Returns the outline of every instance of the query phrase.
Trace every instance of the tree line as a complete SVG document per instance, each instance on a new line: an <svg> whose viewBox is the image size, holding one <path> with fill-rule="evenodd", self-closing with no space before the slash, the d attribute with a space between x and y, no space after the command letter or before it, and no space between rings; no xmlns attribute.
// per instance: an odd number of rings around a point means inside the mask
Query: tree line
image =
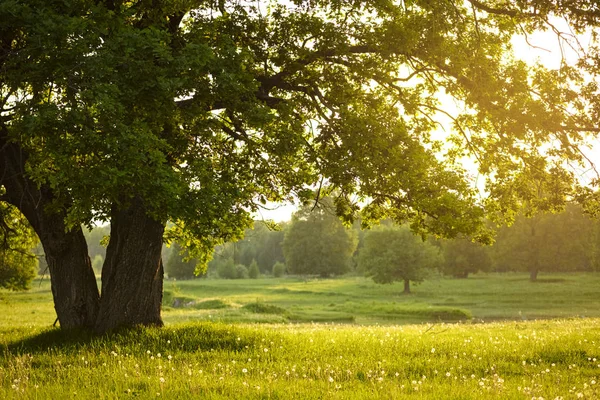
<svg viewBox="0 0 600 400"><path fill-rule="evenodd" d="M554 214L539 214L532 217L518 215L512 225L501 227L498 231L493 245L486 246L466 238L445 239L423 238L412 233L409 227L396 225L391 220L369 230L363 230L358 222L346 228L327 200L317 208L312 205L304 207L294 214L291 221L274 230L257 220L253 229L248 229L241 241L227 243L216 250L209 265L208 276L231 279L253 277L258 277L257 273L247 274L254 266L261 275L272 275L274 266L284 264L286 274L327 277L350 273L371 275L376 282L387 283L398 280L405 281L408 289L408 281L421 281L434 269L454 278L465 278L478 272L528 272L532 281L536 280L539 272L596 272L600 270L600 222L585 215L582 208L575 204L569 204L563 212ZM194 279L195 261L185 263L178 251L172 251L166 266L168 275L180 279ZM241 273L230 272L237 266Z"/></svg>
<svg viewBox="0 0 600 400"><path fill-rule="evenodd" d="M513 225L501 227L498 231L493 245L486 246L466 238L445 239L423 238L413 234L409 227L386 221L372 229L363 230L358 222L349 227L345 226L335 213L330 199L326 198L317 205L305 206L295 213L291 221L278 224L255 221L253 227L246 230L240 241L224 243L216 248L206 271L198 273L198 261L176 242L172 246L163 248L167 277L174 279L191 279L203 277L230 279L257 278L261 276L281 277L285 274L326 278L350 273L371 276L376 283L404 281L406 293L410 291L409 281L419 282L435 271L456 278L465 278L478 272L528 272L534 282L540 272L600 272L600 221L589 218L577 204L569 204L563 212L555 214L540 214L530 217L518 214ZM0 287L17 290L27 289L35 275L48 272L40 244L34 247L35 237L29 232L29 241L23 240L29 227L18 224L20 220L13 216L13 225L1 231L5 243L18 241L18 248L9 251L6 245L0 253ZM110 227L101 225L85 232L94 271L101 274ZM15 212L15 209L3 208L2 213Z"/></svg>

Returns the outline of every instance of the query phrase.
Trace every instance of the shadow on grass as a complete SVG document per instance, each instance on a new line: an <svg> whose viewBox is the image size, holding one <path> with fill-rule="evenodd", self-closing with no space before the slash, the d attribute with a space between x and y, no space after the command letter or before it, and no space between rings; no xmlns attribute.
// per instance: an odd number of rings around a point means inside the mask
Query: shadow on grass
<svg viewBox="0 0 600 400"><path fill-rule="evenodd" d="M64 330L56 328L6 344L4 352L0 351L0 358L8 355L50 353L54 352L67 353L76 353L90 350L111 352L115 349L127 349L128 353L147 352L156 353L168 350L174 352L197 352L223 350L234 352L238 352L252 346L258 345L265 335L258 330L238 327L219 323L204 322L179 325L175 327L138 327L123 329L102 335L96 334L88 330Z"/></svg>

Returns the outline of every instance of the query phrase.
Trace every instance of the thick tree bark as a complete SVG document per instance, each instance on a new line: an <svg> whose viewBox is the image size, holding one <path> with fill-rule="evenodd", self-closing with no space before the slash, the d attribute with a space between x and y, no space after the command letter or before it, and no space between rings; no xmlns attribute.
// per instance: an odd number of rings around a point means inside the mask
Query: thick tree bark
<svg viewBox="0 0 600 400"><path fill-rule="evenodd" d="M50 274L51 285L55 308L61 328L69 329L76 328L93 328L99 311L99 293L88 252L87 243L80 227L69 232L65 232L62 216L56 215L50 218L57 220L55 225L49 226L46 221L45 226L37 232L43 246Z"/></svg>
<svg viewBox="0 0 600 400"><path fill-rule="evenodd" d="M66 329L87 327L93 328L99 307L99 293L94 274L88 254L87 243L80 227L67 232L64 222L65 218L64 209L60 208L56 211L50 211L54 196L52 190L43 184L40 188L26 177L25 172L26 155L18 145L9 141L6 127L2 125L0 133L0 184L7 190L2 199L16 206L27 219L39 237L45 252L51 279L51 285L55 308L60 326Z"/></svg>
<svg viewBox="0 0 600 400"><path fill-rule="evenodd" d="M404 280L404 288L403 293L406 294L410 294L410 280L406 280L408 279Z"/></svg>
<svg viewBox="0 0 600 400"><path fill-rule="evenodd" d="M162 239L165 225L148 216L140 200L133 200L127 208L114 209L111 218L111 235L102 272L102 286L99 316L95 327L96 331L102 333L121 327L144 325L162 326L161 309L163 282L163 267L161 257Z"/></svg>

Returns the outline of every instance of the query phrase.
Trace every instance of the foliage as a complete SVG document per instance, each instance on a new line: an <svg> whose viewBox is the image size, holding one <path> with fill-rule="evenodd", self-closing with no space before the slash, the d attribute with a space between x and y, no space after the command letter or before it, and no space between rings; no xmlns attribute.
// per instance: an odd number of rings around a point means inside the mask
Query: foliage
<svg viewBox="0 0 600 400"><path fill-rule="evenodd" d="M364 213L365 223L388 215L399 221L410 221L413 228L453 236L459 233L481 234L483 213L466 173L455 161L467 153L475 157L481 173L496 178L488 181L489 209L508 213L533 194L531 181L537 180L549 189L539 203L539 208L559 207L577 182L561 161L583 158L571 149L585 139L562 126L587 121L583 113L577 121L563 109L585 110L571 85L582 82L576 70L561 74L524 64L510 57L512 34L539 28L547 13L571 13L570 8L544 8L539 17L523 13L522 27L512 22L519 10L485 14L489 10L478 3L418 2L398 5L385 2L268 2L261 7L239 2L169 3L158 9L143 2L82 2L76 7L31 0L3 4L0 15L10 48L2 62L2 93L17 93L3 107L11 137L30 153L30 177L68 190L57 191L57 203L67 207L71 224L109 219L112 206L140 196L156 220L175 222L167 237L198 251L207 251L224 240L240 237L258 203L286 199L292 190L307 198L306 187L326 178L340 190L336 211L350 219L357 206L348 199L353 192L362 200L370 199ZM430 138L441 116L438 93L445 93L464 105L464 111L448 110L455 124L443 163L432 152L442 145ZM553 144L552 151L542 152L540 143Z"/></svg>
<svg viewBox="0 0 600 400"><path fill-rule="evenodd" d="M272 265L276 262L285 260L283 255L282 244L284 234L282 229L287 224L283 223L278 224L277 230L273 230L269 224L263 221L254 221L253 228L245 230L243 238L233 242L227 242L222 245L216 247L213 254L213 258L221 259L226 258L232 258L235 264L242 264L250 267L253 261L256 261L261 272L270 272Z"/></svg>
<svg viewBox="0 0 600 400"><path fill-rule="evenodd" d="M181 248L176 242L172 244L173 249L170 253L169 257L166 262L165 271L170 278L181 279L191 279L195 277L195 273L197 261L194 259L185 260L189 257L187 250Z"/></svg>
<svg viewBox="0 0 600 400"><path fill-rule="evenodd" d="M225 279L236 279L237 277L236 265L234 264L233 260L225 260L225 261L219 264L218 267L217 272L219 277Z"/></svg>
<svg viewBox="0 0 600 400"><path fill-rule="evenodd" d="M241 264L239 264L235 266L235 279L244 279L248 278L248 273L249 275L248 269L245 265Z"/></svg>
<svg viewBox="0 0 600 400"><path fill-rule="evenodd" d="M282 277L285 273L286 271L286 267L284 263L280 262L277 262L273 265L272 270L273 277L278 278Z"/></svg>
<svg viewBox="0 0 600 400"><path fill-rule="evenodd" d="M493 258L496 270L503 271L529 271L534 281L539 271L551 272L564 271L592 271L596 269L598 251L600 243L597 238L599 223L585 216L580 206L569 204L564 213L554 214L539 214L529 218L522 215L518 216L513 226L501 229L496 242L492 249Z"/></svg>
<svg viewBox="0 0 600 400"><path fill-rule="evenodd" d="M466 278L470 274L476 273L480 271L491 271L492 262L489 253L490 249L479 244L463 238L461 239L457 238L448 240L442 241L442 249L443 257L442 272L446 275L450 275L459 278Z"/></svg>
<svg viewBox="0 0 600 400"><path fill-rule="evenodd" d="M306 205L295 213L284 237L283 246L288 273L305 275L312 274L324 277L343 274L349 270L352 255L357 245L357 237L354 230L346 229L334 212L331 198L324 198L316 206Z"/></svg>
<svg viewBox="0 0 600 400"><path fill-rule="evenodd" d="M595 43L575 67L562 62L559 71L529 65L511 56L512 40L517 35L555 26L550 21L566 15L576 34L600 25L598 15L588 2L413 1L267 1L263 3L231 1L190 2L106 1L61 1L27 0L2 2L0 6L0 141L17 146L18 154L27 155L26 175L39 187L48 188L49 210L64 210L68 227L109 220L135 202L155 221L174 222L164 236L168 243L176 241L198 259L198 271L204 270L215 246L243 235L260 203L290 199L294 193L303 201L313 195L309 189L325 183L337 189L335 209L349 223L360 209L364 225L389 217L419 233L430 232L451 238L463 234L490 243L484 220L485 213L497 220L511 220L521 207L528 213L559 210L570 197L585 203L591 212L598 208L597 178L585 186L570 166L589 166L584 151L590 136L597 135L599 51ZM485 199L479 199L477 183L460 161L472 157L484 184ZM432 133L450 119L446 144L433 138ZM441 96L455 100L443 103Z"/></svg>
<svg viewBox="0 0 600 400"><path fill-rule="evenodd" d="M4 288L12 290L26 290L30 288L32 280L37 276L38 265L37 258L32 252L38 243L38 239L36 235L25 219L20 213L17 208L0 201L0 288Z"/></svg>
<svg viewBox="0 0 600 400"><path fill-rule="evenodd" d="M260 275L260 271L257 263L256 260L253 260L248 270L248 277L252 279L257 279Z"/></svg>
<svg viewBox="0 0 600 400"><path fill-rule="evenodd" d="M407 226L381 226L366 233L363 247L359 256L359 264L366 274L371 277L377 283L391 283L397 281L410 281L421 282L425 277L428 269L436 268L442 261L438 249L414 235Z"/></svg>

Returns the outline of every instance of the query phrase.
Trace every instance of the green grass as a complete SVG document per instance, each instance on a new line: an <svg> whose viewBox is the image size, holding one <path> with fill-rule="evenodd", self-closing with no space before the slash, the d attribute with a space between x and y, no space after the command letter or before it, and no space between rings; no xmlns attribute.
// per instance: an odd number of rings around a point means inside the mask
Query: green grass
<svg viewBox="0 0 600 400"><path fill-rule="evenodd" d="M193 399L262 398L285 399L293 398L336 399L359 398L484 399L579 398L599 398L598 382L600 375L600 319L578 319L530 322L510 322L468 325L460 324L430 324L399 326L299 325L230 325L207 322L173 326L160 329L136 329L102 337L94 337L85 333L65 334L56 330L0 330L0 399L32 398L39 399L92 398L96 399L145 398Z"/></svg>
<svg viewBox="0 0 600 400"><path fill-rule="evenodd" d="M275 323L294 322L352 322L359 325L468 321L525 320L579 317L600 317L600 298L597 294L600 286L600 274L546 274L541 276L540 282L530 283L526 274L481 274L465 279L431 279L419 285L413 285L413 294L404 296L402 284L378 285L363 277L324 280L278 279L215 280L165 281L163 316L166 324L200 321ZM30 292L18 293L0 292L0 327L38 326L45 327L52 325L55 319L48 278L41 282L37 281ZM255 303L277 307L277 313L257 313L246 306Z"/></svg>
<svg viewBox="0 0 600 400"><path fill-rule="evenodd" d="M242 280L238 281L204 280L165 282L165 329L139 328L100 337L84 332L64 332L50 327L55 319L47 280L25 293L0 292L0 399L143 398L194 399L260 398L345 399L499 399L593 399L600 398L600 301L598 291L600 276L589 274L543 276L547 280L531 284L523 274L487 275L462 280L436 279L414 287L412 296L401 295L402 285L379 286L363 278L306 281L289 279Z"/></svg>

